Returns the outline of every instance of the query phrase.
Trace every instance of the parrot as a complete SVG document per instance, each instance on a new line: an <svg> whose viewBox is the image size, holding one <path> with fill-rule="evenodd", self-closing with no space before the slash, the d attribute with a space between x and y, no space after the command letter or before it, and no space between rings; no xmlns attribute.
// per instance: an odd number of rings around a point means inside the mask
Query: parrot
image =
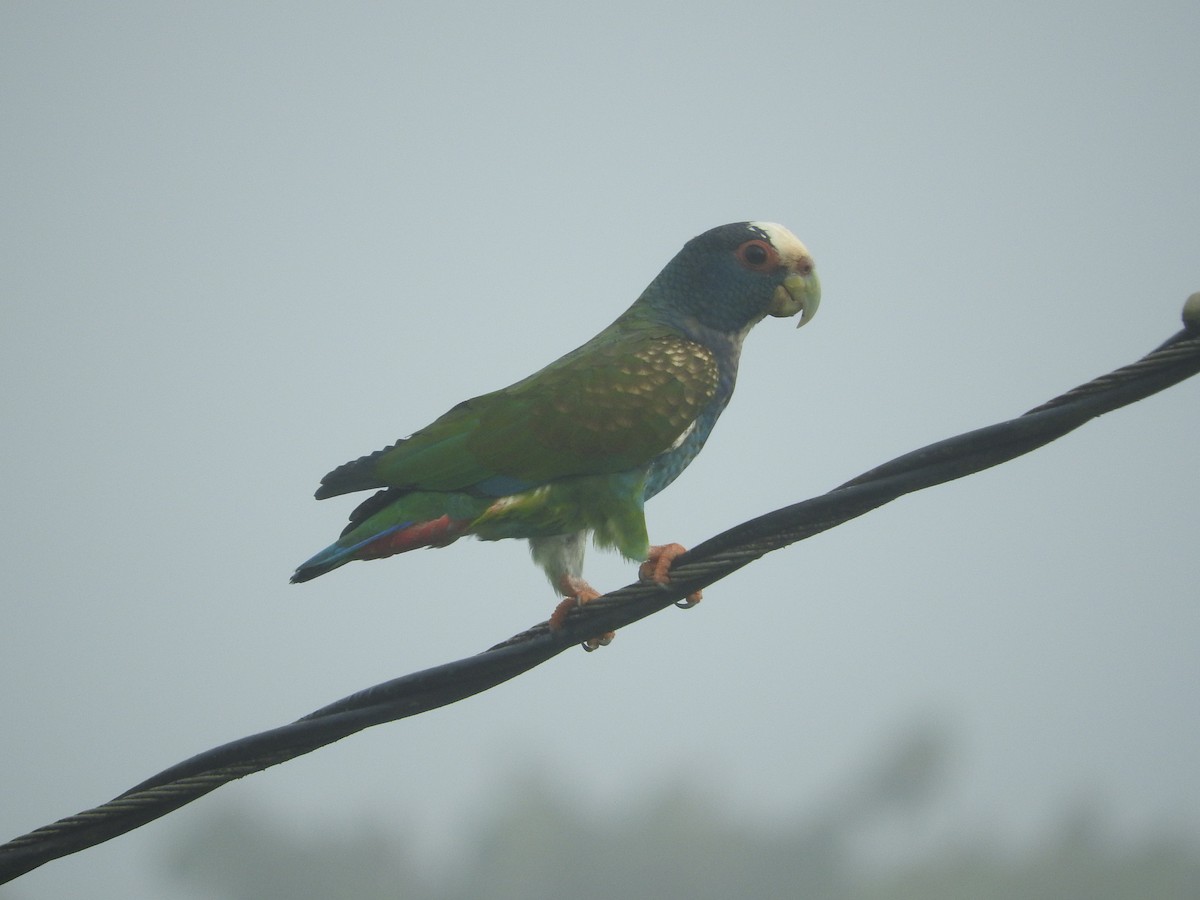
<svg viewBox="0 0 1200 900"><path fill-rule="evenodd" d="M428 426L384 448L337 467L322 478L315 499L375 490L353 510L338 540L300 565L290 580L304 583L355 560L374 560L420 548L444 547L469 534L486 541L522 537L561 600L549 622L560 627L571 608L602 596L582 578L587 539L638 563L641 580L667 584L671 562L685 551L679 544L650 545L643 504L671 484L699 453L733 393L744 337L765 316L787 318L801 313L797 328L811 320L819 307L820 286L810 252L791 231L776 223L751 221L718 226L688 241L625 312L584 344L515 384L459 403ZM585 643L587 650L609 642L611 633Z"/></svg>

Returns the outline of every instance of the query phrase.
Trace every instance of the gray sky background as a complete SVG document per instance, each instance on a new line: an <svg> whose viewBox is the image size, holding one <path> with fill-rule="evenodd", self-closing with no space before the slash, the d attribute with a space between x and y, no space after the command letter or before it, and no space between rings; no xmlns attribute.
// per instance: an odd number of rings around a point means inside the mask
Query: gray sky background
<svg viewBox="0 0 1200 900"><path fill-rule="evenodd" d="M1178 329L1181 302L1200 286L1200 4L1177 3L335 4L4 3L0 10L0 393L5 584L0 642L0 838L97 804L194 752L289 720L366 685L475 652L545 617L555 602L521 542L471 543L347 568L303 587L286 584L293 567L336 536L352 503L310 498L325 471L420 427L461 399L512 382L582 342L620 313L687 238L719 223L750 218L782 221L813 250L825 290L820 316L803 331L769 320L748 340L737 395L696 464L648 508L652 538L692 544L746 518L823 491L908 449L1011 416L1144 353ZM1200 384L1185 383L1001 468L909 498L762 561L711 589L699 610L653 616L597 655L573 652L481 698L367 733L233 785L150 826L27 875L2 894L20 898L165 896L155 859L198 818L227 804L271 811L288 827L312 833L373 818L447 854L518 769L542 769L576 802L610 810L666 781L695 782L749 821L799 816L915 719L942 721L959 749L935 827L887 837L887 852L904 853L976 832L1028 845L1074 797L1098 802L1116 831L1132 837L1167 828L1200 840L1200 615L1195 582ZM602 588L631 581L634 567L593 551L587 575Z"/></svg>

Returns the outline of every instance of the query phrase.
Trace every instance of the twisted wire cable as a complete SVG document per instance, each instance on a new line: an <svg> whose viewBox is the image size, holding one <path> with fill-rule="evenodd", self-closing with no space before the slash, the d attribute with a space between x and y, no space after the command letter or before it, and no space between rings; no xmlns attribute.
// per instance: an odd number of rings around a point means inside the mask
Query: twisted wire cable
<svg viewBox="0 0 1200 900"><path fill-rule="evenodd" d="M1200 293L1190 296L1184 308L1184 329L1140 359L1060 395L1017 417L920 448L875 468L822 495L764 514L704 541L673 561L670 585L631 584L570 612L561 628L552 631L545 621L473 656L414 673L359 691L288 724L214 748L169 768L103 804L42 827L0 845L0 884L52 860L91 847L159 818L229 782L315 750L369 727L426 712L481 692L528 671L592 635L628 626L727 576L760 557L853 519L908 493L962 477L1015 458L1052 441L1100 415L1142 399L1200 372Z"/></svg>

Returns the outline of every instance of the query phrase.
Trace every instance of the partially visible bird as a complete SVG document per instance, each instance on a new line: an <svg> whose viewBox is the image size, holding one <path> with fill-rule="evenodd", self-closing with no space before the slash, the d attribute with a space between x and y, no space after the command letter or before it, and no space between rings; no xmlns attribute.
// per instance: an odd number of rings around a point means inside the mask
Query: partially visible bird
<svg viewBox="0 0 1200 900"><path fill-rule="evenodd" d="M810 252L789 230L775 223L743 222L716 227L689 241L624 313L591 340L532 375L506 388L461 402L430 425L388 447L338 467L322 479L316 499L376 488L353 512L338 541L300 565L290 580L305 582L354 560L378 559L421 547L443 547L468 534L486 540L524 537L555 590L565 597L550 622L561 625L569 607L600 596L581 578L587 537L642 564L641 578L666 583L671 561L684 550L677 544L649 545L643 503L669 485L699 452L733 393L743 339L764 316L789 317L801 312L800 325L813 318L821 293Z"/></svg>

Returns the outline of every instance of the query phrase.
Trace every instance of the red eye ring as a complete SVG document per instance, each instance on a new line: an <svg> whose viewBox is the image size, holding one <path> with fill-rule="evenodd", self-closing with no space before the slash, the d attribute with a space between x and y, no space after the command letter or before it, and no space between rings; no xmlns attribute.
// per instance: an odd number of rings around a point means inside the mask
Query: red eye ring
<svg viewBox="0 0 1200 900"><path fill-rule="evenodd" d="M751 239L740 244L734 252L736 260L746 269L756 272L766 272L773 271L780 263L779 253L774 246L764 239Z"/></svg>

